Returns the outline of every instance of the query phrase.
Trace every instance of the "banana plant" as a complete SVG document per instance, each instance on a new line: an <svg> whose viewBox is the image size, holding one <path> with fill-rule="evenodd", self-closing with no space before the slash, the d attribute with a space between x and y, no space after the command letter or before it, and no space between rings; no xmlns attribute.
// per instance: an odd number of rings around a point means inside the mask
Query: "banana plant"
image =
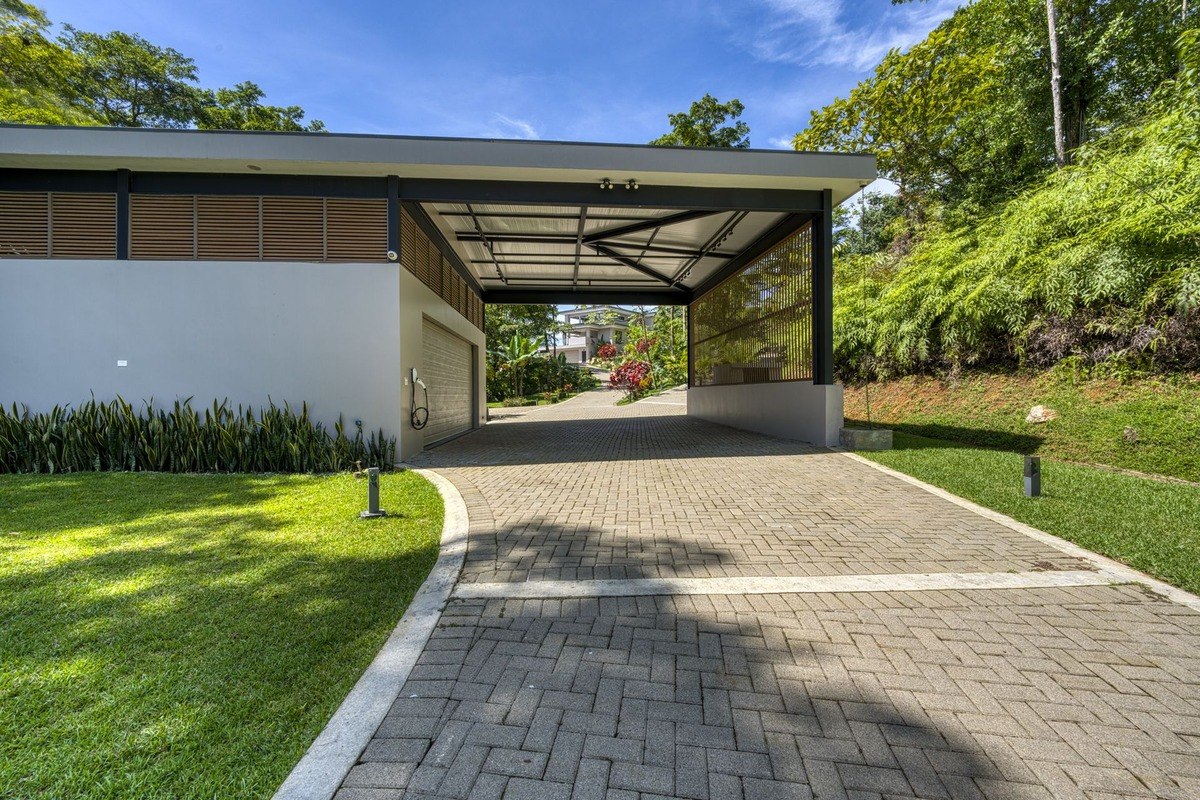
<svg viewBox="0 0 1200 800"><path fill-rule="evenodd" d="M493 351L494 355L513 372L513 397L523 397L525 365L537 355L539 349L536 340L521 337L515 334L503 346Z"/></svg>

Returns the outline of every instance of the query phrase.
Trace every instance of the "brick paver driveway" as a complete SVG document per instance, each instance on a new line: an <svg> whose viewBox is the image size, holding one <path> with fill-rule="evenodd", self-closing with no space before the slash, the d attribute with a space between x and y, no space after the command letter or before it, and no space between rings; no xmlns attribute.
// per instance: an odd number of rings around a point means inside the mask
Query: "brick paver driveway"
<svg viewBox="0 0 1200 800"><path fill-rule="evenodd" d="M842 455L711 425L684 417L681 392L618 409L612 395L599 391L558 406L511 417L427 454L422 461L455 482L471 511L471 535L460 585L398 699L338 794L339 798L766 798L1200 798L1200 614L1134 584L1109 581L1098 565ZM869 581L858 591L825 591L815 581ZM1022 588L995 588L1004 580L1023 581Z"/></svg>

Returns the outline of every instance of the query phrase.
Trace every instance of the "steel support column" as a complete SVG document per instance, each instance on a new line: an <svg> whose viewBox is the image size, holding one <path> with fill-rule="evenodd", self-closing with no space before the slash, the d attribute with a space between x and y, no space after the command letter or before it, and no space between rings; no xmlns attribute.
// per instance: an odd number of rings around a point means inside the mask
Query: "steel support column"
<svg viewBox="0 0 1200 800"><path fill-rule="evenodd" d="M399 255L401 251L401 209L399 197L399 190L400 182L398 176L387 176L387 247L389 251Z"/></svg>
<svg viewBox="0 0 1200 800"><path fill-rule="evenodd" d="M117 169L115 179L116 201L116 259L125 260L129 259L130 235L130 194L131 174L128 169Z"/></svg>
<svg viewBox="0 0 1200 800"><path fill-rule="evenodd" d="M833 367L833 212L832 191L827 189L822 192L822 209L813 221L812 234L812 267L811 276L812 298L812 377L814 385L830 385L834 384Z"/></svg>
<svg viewBox="0 0 1200 800"><path fill-rule="evenodd" d="M687 384L689 389L694 386L693 330L693 322L690 304L685 307L685 327L687 362Z"/></svg>

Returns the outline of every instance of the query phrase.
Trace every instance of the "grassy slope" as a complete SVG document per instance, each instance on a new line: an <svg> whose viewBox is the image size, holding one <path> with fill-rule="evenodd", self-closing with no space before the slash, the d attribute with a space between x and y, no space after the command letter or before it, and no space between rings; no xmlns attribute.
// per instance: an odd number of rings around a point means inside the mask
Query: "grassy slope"
<svg viewBox="0 0 1200 800"><path fill-rule="evenodd" d="M1079 465L1052 462L1043 464L1043 497L1032 499L1023 497L1022 458L1016 454L976 448L899 433L895 434L895 450L862 455L1033 526L1123 562L1174 585L1200 594L1200 487L1152 480Z"/></svg>
<svg viewBox="0 0 1200 800"><path fill-rule="evenodd" d="M382 476L383 506L398 515L366 523L356 518L365 501L365 485L349 477L122 474L2 476L0 485L0 797L177 798L268 797L306 749L381 645L435 561L443 511L435 488L412 472Z"/></svg>
<svg viewBox="0 0 1200 800"><path fill-rule="evenodd" d="M1048 372L1035 376L971 374L952 383L936 378L912 377L871 385L872 419L904 432L962 443L1118 467L1200 481L1200 376L1170 380L1153 378L1124 383L1112 380L1071 381ZM857 422L866 419L863 387L846 388L846 417ZM1023 421L1035 404L1048 405L1062 415L1056 420L1038 426ZM1124 433L1127 426L1136 431L1136 441L1128 441Z"/></svg>

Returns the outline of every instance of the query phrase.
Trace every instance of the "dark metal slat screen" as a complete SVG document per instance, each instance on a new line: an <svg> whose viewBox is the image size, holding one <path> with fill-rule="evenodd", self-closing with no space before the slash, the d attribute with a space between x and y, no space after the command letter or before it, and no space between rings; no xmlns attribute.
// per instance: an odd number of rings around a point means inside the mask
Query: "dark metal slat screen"
<svg viewBox="0 0 1200 800"><path fill-rule="evenodd" d="M692 386L720 385L809 380L812 376L812 228L807 225L690 305L692 361Z"/></svg>

